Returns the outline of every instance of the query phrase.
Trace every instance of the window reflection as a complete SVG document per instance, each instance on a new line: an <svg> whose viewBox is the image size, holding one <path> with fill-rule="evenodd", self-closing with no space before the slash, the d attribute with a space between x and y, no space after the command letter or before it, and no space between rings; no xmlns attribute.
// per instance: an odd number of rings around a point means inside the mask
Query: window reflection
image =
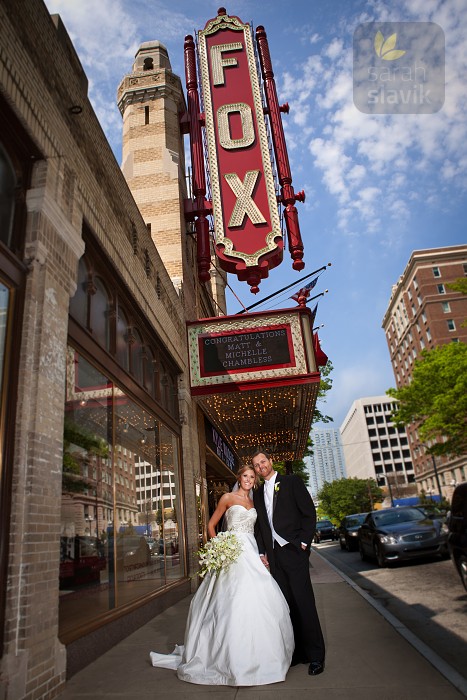
<svg viewBox="0 0 467 700"><path fill-rule="evenodd" d="M113 609L152 594L167 583L184 575L184 560L180 552L179 531L180 475L177 437L154 416L133 401L101 372L70 348L67 357L67 391L65 413L60 582L60 630L63 635Z"/></svg>
<svg viewBox="0 0 467 700"><path fill-rule="evenodd" d="M10 291L4 284L0 283L0 393L3 385L3 377L4 359L5 351L6 333L8 317L8 312L10 296Z"/></svg>

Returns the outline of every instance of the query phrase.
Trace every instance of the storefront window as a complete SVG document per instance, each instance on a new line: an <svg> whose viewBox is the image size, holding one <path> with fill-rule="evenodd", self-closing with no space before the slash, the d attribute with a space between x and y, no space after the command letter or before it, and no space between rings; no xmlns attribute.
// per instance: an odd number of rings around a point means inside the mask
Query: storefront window
<svg viewBox="0 0 467 700"><path fill-rule="evenodd" d="M171 581L185 576L180 534L180 483L178 438L152 414L136 403L120 388L70 347L67 356L67 390L65 416L60 579L60 634L66 635L113 609L151 595Z"/></svg>

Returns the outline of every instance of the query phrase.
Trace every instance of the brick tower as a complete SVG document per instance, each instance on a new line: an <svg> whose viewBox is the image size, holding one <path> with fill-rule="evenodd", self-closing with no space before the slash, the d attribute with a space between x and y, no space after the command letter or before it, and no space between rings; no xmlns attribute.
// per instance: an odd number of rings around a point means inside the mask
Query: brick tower
<svg viewBox="0 0 467 700"><path fill-rule="evenodd" d="M213 308L207 307L196 278L196 246L193 236L187 234L187 226L184 216L184 200L187 196L183 135L180 129L180 117L186 110L183 90L180 78L173 73L166 47L158 41L144 42L137 51L131 74L125 76L119 85L117 97L123 120L122 170L164 264L177 291L183 294L188 317L219 314L219 305L225 314L224 284L220 284L214 268L211 287L208 291L217 300ZM190 308L190 302L195 302L195 308Z"/></svg>

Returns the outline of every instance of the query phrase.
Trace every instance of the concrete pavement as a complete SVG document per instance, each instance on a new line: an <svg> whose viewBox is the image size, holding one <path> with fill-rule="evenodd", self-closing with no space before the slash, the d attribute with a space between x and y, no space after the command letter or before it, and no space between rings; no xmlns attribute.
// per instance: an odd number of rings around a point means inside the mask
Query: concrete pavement
<svg viewBox="0 0 467 700"><path fill-rule="evenodd" d="M149 657L149 651L171 652L176 643L182 643L190 598L185 599L149 621L138 630L70 679L58 700L78 700L102 698L108 700L183 700L190 697L229 700L293 700L313 697L322 700L458 700L467 696L467 680L449 666L381 606L313 550L310 557L310 571L327 647L326 668L324 673L316 677L309 677L305 664L290 669L285 682L266 686L246 687L205 686L188 684L178 680L174 671L151 667Z"/></svg>

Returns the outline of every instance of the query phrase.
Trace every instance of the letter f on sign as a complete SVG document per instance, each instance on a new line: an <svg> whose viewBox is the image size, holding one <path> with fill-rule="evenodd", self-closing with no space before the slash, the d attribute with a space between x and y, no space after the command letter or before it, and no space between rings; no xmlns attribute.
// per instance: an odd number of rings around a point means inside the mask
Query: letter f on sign
<svg viewBox="0 0 467 700"><path fill-rule="evenodd" d="M251 196L259 174L259 170L247 171L243 184L236 173L226 173L224 176L231 189L237 198L235 205L232 212L228 226L231 227L237 227L242 226L245 215L249 217L253 224L259 224L266 223L266 220L253 200Z"/></svg>
<svg viewBox="0 0 467 700"><path fill-rule="evenodd" d="M237 66L237 61L234 57L228 58L224 58L222 55L223 52L243 50L243 45L239 42L234 42L230 43L211 46L211 58L213 78L213 86L225 85L224 67Z"/></svg>

